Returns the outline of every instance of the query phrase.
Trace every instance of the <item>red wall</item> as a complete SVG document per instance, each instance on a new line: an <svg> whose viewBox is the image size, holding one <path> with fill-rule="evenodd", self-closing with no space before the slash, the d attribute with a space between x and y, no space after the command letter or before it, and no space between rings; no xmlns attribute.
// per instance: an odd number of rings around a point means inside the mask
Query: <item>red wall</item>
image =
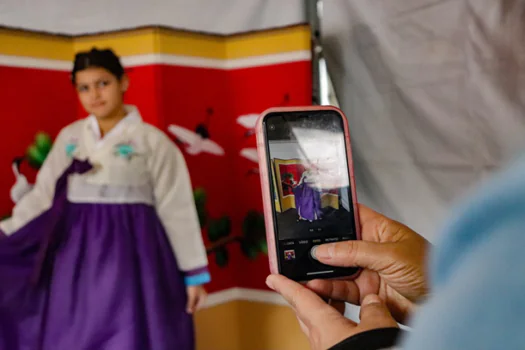
<svg viewBox="0 0 525 350"><path fill-rule="evenodd" d="M163 66L161 76L162 88L160 109L163 121L159 126L166 132L168 125L174 124L194 131L199 123L207 123L210 138L224 149L226 155L220 156L203 153L191 156L184 152L185 147L181 145L191 176L194 188L201 187L206 190L208 215L212 218L218 218L225 215L232 216L232 195L234 191L231 173L233 169L232 156L235 152L232 136L233 119L230 100L228 95L231 88L227 72L222 70L171 66ZM209 291L222 290L236 285L236 277L233 272L233 268L237 262L234 257L237 249L229 248L230 258L227 268L219 268L214 262L214 257L210 256L210 270L213 281L208 287ZM206 245L210 243L207 239L206 228L204 228L204 238ZM207 108L213 108L213 113L208 119Z"/></svg>
<svg viewBox="0 0 525 350"><path fill-rule="evenodd" d="M162 116L161 108L160 104L162 96L161 92L162 88L161 83L158 77L162 74L162 68L158 66L142 66L140 67L134 67L126 71L130 80L130 85L125 96L125 102L131 104L136 105L145 121L154 125L160 125Z"/></svg>
<svg viewBox="0 0 525 350"><path fill-rule="evenodd" d="M233 90L234 100L231 105L234 119L241 115L252 113L260 113L268 108L283 105L284 96L288 94L290 99L288 105L311 105L311 62L297 62L292 63L245 69L230 72L230 77L234 86ZM234 170L235 182L240 190L235 193L235 204L232 213L237 220L241 220L249 210L262 211L260 180L259 176L255 175L247 176L247 172L258 165L244 158L237 156L235 160ZM240 287L266 289L265 280L269 272L268 260L265 256L253 261L240 257L236 264L237 285ZM231 137L235 142L235 148L237 153L243 148L249 147L256 148L255 134L248 138L244 137L245 130L240 124L236 124Z"/></svg>
<svg viewBox="0 0 525 350"><path fill-rule="evenodd" d="M208 125L211 138L225 149L225 157L217 156L203 153L195 156L185 154L194 187L205 187L208 197L207 208L211 217L229 216L232 220L232 235L240 236L243 219L250 210L262 211L262 206L259 175L249 175L250 170L259 166L255 163L238 155L241 148L256 148L255 136L245 137L247 129L237 123L237 118L243 114L260 113L270 107L281 105L286 94L290 97L289 105L307 105L311 103L310 61L227 71L197 68L162 66L161 114L164 121L161 125L164 131L170 123L194 130L198 123L206 122L206 108L213 108L214 112ZM210 268L213 280L207 289L214 291L236 286L240 287L266 289L264 281L269 272L267 256L262 256L253 262L242 254L238 244L233 244L228 247L229 261L227 268L220 268L214 262L214 256L210 255Z"/></svg>
<svg viewBox="0 0 525 350"><path fill-rule="evenodd" d="M226 215L232 219L232 235L241 235L242 221L249 210L262 211L259 176L255 174L249 175L250 169L257 168L257 164L241 157L239 153L242 148L255 148L255 136L244 136L247 130L235 121L240 115L261 112L269 107L281 105L286 94L290 96L289 105L309 105L311 92L310 62L292 63L228 71L221 70L161 65L137 67L127 70L130 77L130 87L126 95L126 102L137 105L145 120L167 132L167 125L174 124L194 130L197 124L207 122L207 109L212 108L214 112L209 121L208 128L212 139L225 149L225 157L203 154L191 156L184 152L194 187L202 187L206 189L208 201L207 208L210 216L216 218ZM9 132L5 133L0 154L0 215L9 213L12 206L8 191L15 181L10 168L13 157L23 154L37 131L46 131L54 137L61 128L85 114L78 103L67 72L60 72L0 67L0 102L2 106L1 120L9 127ZM226 268L219 268L210 255L210 268L213 280L208 288L211 292L236 286L265 289L264 280L269 271L267 256L262 256L252 262L242 254L237 243L228 246L229 262ZM210 243L204 233L206 245Z"/></svg>

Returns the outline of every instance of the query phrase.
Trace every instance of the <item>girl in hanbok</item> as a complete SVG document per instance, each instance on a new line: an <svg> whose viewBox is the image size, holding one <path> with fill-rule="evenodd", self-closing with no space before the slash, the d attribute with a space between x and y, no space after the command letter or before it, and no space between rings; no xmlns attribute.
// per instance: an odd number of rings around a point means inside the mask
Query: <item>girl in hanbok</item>
<svg viewBox="0 0 525 350"><path fill-rule="evenodd" d="M76 55L71 78L82 105L90 115L65 127L58 135L51 151L38 174L34 188L16 204L11 218L0 223L0 285L0 350L176 350L194 349L194 332L192 315L204 302L206 293L202 285L211 280L187 167L180 151L163 132L143 121L136 107L123 104L123 96L128 86L128 80L117 56L110 50L93 50Z"/></svg>
<svg viewBox="0 0 525 350"><path fill-rule="evenodd" d="M304 171L298 184L294 186L293 191L295 199L295 204L298 214L298 220L306 220L311 222L322 219L323 214L321 208L321 195L319 190L312 186L311 173L310 171Z"/></svg>

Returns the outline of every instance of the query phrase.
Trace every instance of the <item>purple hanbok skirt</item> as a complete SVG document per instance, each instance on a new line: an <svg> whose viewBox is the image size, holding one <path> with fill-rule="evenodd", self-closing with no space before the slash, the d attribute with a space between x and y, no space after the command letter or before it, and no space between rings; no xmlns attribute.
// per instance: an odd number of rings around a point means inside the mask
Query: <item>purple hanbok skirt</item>
<svg viewBox="0 0 525 350"><path fill-rule="evenodd" d="M84 173L92 167L88 163L75 160L57 182L55 197L51 208L8 237L0 238L0 350L179 350L194 349L194 333L192 316L186 313L186 287L165 232L153 207L140 204L119 204L71 203L67 201L67 176L73 173Z"/></svg>
<svg viewBox="0 0 525 350"><path fill-rule="evenodd" d="M293 190L295 199L295 203L298 214L301 218L311 221L313 221L321 219L323 215L321 208L321 198L320 193L306 183L304 182L300 185L296 186Z"/></svg>

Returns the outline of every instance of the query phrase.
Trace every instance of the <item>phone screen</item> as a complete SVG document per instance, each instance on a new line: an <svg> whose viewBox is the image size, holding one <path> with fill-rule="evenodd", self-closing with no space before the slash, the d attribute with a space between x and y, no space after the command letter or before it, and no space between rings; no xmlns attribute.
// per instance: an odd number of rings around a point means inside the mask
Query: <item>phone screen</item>
<svg viewBox="0 0 525 350"><path fill-rule="evenodd" d="M321 264L310 253L314 246L329 243L356 239L355 221L352 198L352 190L348 165L344 131L343 116L335 111L297 112L275 113L267 115L263 122L266 136L269 176L271 184L274 227L279 268L280 273L297 281L302 281L320 278L329 278L353 275L358 270L354 268L338 268Z"/></svg>

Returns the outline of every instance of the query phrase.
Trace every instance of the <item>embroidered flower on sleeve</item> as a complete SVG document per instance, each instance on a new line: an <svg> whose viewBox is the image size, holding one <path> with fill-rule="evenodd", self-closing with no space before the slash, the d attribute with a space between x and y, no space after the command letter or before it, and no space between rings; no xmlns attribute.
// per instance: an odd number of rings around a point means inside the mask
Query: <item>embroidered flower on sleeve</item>
<svg viewBox="0 0 525 350"><path fill-rule="evenodd" d="M78 143L76 139L72 139L67 143L66 144L65 149L67 157L73 157L74 154L77 149L78 145Z"/></svg>
<svg viewBox="0 0 525 350"><path fill-rule="evenodd" d="M134 144L130 141L131 142L120 143L115 145L115 152L114 152L116 156L126 159L130 159L135 155L137 154L135 150Z"/></svg>

